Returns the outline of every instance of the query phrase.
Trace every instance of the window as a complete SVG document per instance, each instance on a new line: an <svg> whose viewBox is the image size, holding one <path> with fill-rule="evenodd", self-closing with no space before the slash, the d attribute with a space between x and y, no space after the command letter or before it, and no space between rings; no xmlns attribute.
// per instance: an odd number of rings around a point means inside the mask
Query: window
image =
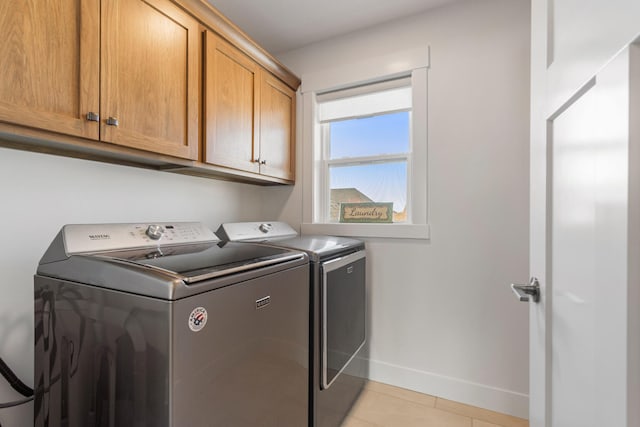
<svg viewBox="0 0 640 427"><path fill-rule="evenodd" d="M303 232L368 237L429 238L427 215L427 114L426 107L428 51L426 59L404 61L405 64L421 65L387 75L372 75L371 68L346 67L328 72L330 82L323 82L323 76L316 75L306 79L303 74L303 146L304 156L303 197ZM339 82L341 73L345 75L345 82Z"/></svg>
<svg viewBox="0 0 640 427"><path fill-rule="evenodd" d="M411 127L411 82L409 78L362 86L352 89L330 92L316 96L318 118L321 134L322 154L321 179L318 188L325 203L320 204L319 218L325 223L348 222L343 209L347 206L360 209L361 215L352 220L360 223L375 222L385 222L398 223L407 221L407 200L410 193L410 181L406 178L411 161L410 131ZM379 215L373 215L377 209Z"/></svg>

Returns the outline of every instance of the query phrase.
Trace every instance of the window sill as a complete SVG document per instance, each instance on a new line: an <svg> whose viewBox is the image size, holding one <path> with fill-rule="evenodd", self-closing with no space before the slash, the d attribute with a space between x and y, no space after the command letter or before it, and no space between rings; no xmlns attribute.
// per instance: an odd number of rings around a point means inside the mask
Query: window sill
<svg viewBox="0 0 640 427"><path fill-rule="evenodd" d="M351 237L366 237L385 238L408 239L417 239L428 240L430 237L430 228L428 224L423 224L419 225L413 224L355 224L333 223L303 223L301 227L303 234L316 234L331 235Z"/></svg>

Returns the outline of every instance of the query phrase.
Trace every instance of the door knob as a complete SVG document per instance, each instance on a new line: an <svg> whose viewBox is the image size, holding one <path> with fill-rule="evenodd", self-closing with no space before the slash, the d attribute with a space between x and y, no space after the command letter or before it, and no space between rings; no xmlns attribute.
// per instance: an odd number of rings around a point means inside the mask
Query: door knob
<svg viewBox="0 0 640 427"><path fill-rule="evenodd" d="M520 302L521 301L527 302L531 300L536 303L539 302L540 296L540 290L538 278L532 277L528 285L518 284L511 284L511 288L518 298Z"/></svg>

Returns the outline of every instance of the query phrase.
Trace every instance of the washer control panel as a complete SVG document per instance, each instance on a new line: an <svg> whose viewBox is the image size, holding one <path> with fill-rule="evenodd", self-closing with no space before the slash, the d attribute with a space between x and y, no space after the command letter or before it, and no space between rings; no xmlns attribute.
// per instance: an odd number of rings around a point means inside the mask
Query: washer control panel
<svg viewBox="0 0 640 427"><path fill-rule="evenodd" d="M226 223L222 224L216 232L216 236L225 241L253 241L253 242L294 237L297 236L297 232L285 222L273 221L267 221L263 222L248 222Z"/></svg>
<svg viewBox="0 0 640 427"><path fill-rule="evenodd" d="M73 224L64 226L63 230L65 247L67 254L107 251L192 243L214 242L219 240L211 230L203 224L198 222L184 222L166 223L157 223L107 224Z"/></svg>

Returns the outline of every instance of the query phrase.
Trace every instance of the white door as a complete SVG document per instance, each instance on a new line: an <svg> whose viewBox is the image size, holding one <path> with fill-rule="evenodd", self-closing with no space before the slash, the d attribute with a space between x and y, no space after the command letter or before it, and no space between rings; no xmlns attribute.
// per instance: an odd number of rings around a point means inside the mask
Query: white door
<svg viewBox="0 0 640 427"><path fill-rule="evenodd" d="M640 129L640 81L640 48L632 46L622 51L558 110L545 112L540 105L532 105L531 194L531 274L540 281L540 302L530 302L530 427L634 427L640 425L639 353L640 330L638 318L640 299L638 292L640 256L638 232L640 228L640 151L638 144ZM534 82L531 90L543 90L539 82Z"/></svg>

